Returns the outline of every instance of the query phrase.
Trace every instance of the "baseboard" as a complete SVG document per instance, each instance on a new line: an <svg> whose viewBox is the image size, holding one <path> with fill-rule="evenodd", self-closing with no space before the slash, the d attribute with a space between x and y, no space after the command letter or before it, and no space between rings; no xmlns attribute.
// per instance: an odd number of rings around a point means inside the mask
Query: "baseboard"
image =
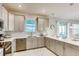
<svg viewBox="0 0 79 59"><path fill-rule="evenodd" d="M45 46L41 47L34 48L26 49L26 52L28 50L32 50L41 48L45 48Z"/></svg>
<svg viewBox="0 0 79 59"><path fill-rule="evenodd" d="M46 48L57 56L60 56L57 54L56 53L45 46L45 48Z"/></svg>
<svg viewBox="0 0 79 59"><path fill-rule="evenodd" d="M39 47L35 48L25 49L16 51L14 52L19 52L23 51L32 50L42 48L46 47L44 45L43 47ZM5 54L10 54L12 52L9 52Z"/></svg>

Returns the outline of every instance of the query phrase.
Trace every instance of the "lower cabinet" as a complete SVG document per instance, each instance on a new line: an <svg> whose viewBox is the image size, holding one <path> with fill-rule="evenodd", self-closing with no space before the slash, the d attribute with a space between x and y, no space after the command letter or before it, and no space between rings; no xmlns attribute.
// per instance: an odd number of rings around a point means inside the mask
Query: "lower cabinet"
<svg viewBox="0 0 79 59"><path fill-rule="evenodd" d="M59 41L46 37L45 40L45 46L56 54L60 56L79 56L79 46L74 45L63 42Z"/></svg>
<svg viewBox="0 0 79 59"><path fill-rule="evenodd" d="M37 47L44 47L45 45L44 41L45 43L44 37L38 37L37 42Z"/></svg>
<svg viewBox="0 0 79 59"><path fill-rule="evenodd" d="M19 51L26 50L26 39L16 39L16 51Z"/></svg>
<svg viewBox="0 0 79 59"><path fill-rule="evenodd" d="M46 37L45 36L45 40L44 37L30 37L26 39L19 39L21 38L16 39L16 51L20 51L28 49L36 48L40 47L44 47L45 46L56 54L60 56L79 56L79 46L74 45L63 42L59 41ZM4 46L5 48L5 50L10 43L11 45L11 42L5 42ZM4 52L6 53L10 53L11 51L11 47L6 51Z"/></svg>
<svg viewBox="0 0 79 59"><path fill-rule="evenodd" d="M33 39L27 39L26 41L27 45L26 49L30 49L33 48L32 42L33 44Z"/></svg>
<svg viewBox="0 0 79 59"><path fill-rule="evenodd" d="M47 48L54 52L55 54L59 55L63 55L64 51L64 43L59 41L53 40L55 39L48 38L44 39L46 40L45 44Z"/></svg>
<svg viewBox="0 0 79 59"><path fill-rule="evenodd" d="M55 41L54 40L49 38L45 38L45 46L49 49L54 52L55 50Z"/></svg>
<svg viewBox="0 0 79 59"><path fill-rule="evenodd" d="M77 46L69 44L65 44L65 50L64 55L67 56L79 56L79 46Z"/></svg>
<svg viewBox="0 0 79 59"><path fill-rule="evenodd" d="M49 50L50 48L50 39L46 37L45 40L45 45Z"/></svg>
<svg viewBox="0 0 79 59"><path fill-rule="evenodd" d="M46 46L44 44L44 38L42 37L37 37L33 36L35 37L29 37L25 39L16 39L16 51L19 51L29 49L41 47L42 47Z"/></svg>
<svg viewBox="0 0 79 59"><path fill-rule="evenodd" d="M27 49L30 49L38 47L37 46L37 38L35 37L28 37L26 41L27 45Z"/></svg>
<svg viewBox="0 0 79 59"><path fill-rule="evenodd" d="M37 48L37 37L34 37L32 40L32 48Z"/></svg>
<svg viewBox="0 0 79 59"><path fill-rule="evenodd" d="M57 55L61 55L61 57L64 53L64 43L59 41L55 41L55 52Z"/></svg>
<svg viewBox="0 0 79 59"><path fill-rule="evenodd" d="M50 40L50 47L49 47L51 51L55 52L55 40L51 39Z"/></svg>
<svg viewBox="0 0 79 59"><path fill-rule="evenodd" d="M27 42L26 46L27 44L27 49L38 48L39 47L43 47L44 45L44 38L42 37L31 37L27 38L26 44Z"/></svg>

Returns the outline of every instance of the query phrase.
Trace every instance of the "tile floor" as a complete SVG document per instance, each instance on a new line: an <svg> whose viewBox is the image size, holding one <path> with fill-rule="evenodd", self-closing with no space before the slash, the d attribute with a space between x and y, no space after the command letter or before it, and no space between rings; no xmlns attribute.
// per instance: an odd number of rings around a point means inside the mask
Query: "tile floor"
<svg viewBox="0 0 79 59"><path fill-rule="evenodd" d="M17 52L13 55L16 56L57 56L55 54L50 51L46 48L41 48L37 49L25 51ZM10 56L10 54L5 55L8 56Z"/></svg>

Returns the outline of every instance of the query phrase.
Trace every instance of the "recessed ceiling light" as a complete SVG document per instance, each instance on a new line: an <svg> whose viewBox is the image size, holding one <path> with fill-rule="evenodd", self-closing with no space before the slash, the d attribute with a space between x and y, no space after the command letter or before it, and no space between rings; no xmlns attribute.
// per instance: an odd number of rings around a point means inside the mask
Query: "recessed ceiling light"
<svg viewBox="0 0 79 59"><path fill-rule="evenodd" d="M18 5L18 7L22 7L22 5Z"/></svg>

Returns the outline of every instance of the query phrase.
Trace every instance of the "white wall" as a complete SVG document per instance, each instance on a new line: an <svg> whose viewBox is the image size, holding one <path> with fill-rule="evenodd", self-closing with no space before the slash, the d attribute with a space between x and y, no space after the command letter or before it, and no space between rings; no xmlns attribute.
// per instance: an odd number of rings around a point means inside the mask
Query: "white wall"
<svg viewBox="0 0 79 59"><path fill-rule="evenodd" d="M56 36L57 32L57 23L56 25L57 21L56 18L52 17L54 16L49 16L49 28L47 28L47 34L49 35ZM54 27L52 31L50 28L50 27L52 24L56 27L55 28Z"/></svg>
<svg viewBox="0 0 79 59"><path fill-rule="evenodd" d="M72 38L73 37L72 33L70 29L70 23L78 23L79 25L79 20L72 20L62 19L54 17L49 16L49 26L50 28L50 24L51 26L52 24L56 26L55 27L53 31L49 28L48 27L47 32L48 35L57 36L57 21L63 21L68 23L68 31L69 29L68 34L68 38Z"/></svg>

